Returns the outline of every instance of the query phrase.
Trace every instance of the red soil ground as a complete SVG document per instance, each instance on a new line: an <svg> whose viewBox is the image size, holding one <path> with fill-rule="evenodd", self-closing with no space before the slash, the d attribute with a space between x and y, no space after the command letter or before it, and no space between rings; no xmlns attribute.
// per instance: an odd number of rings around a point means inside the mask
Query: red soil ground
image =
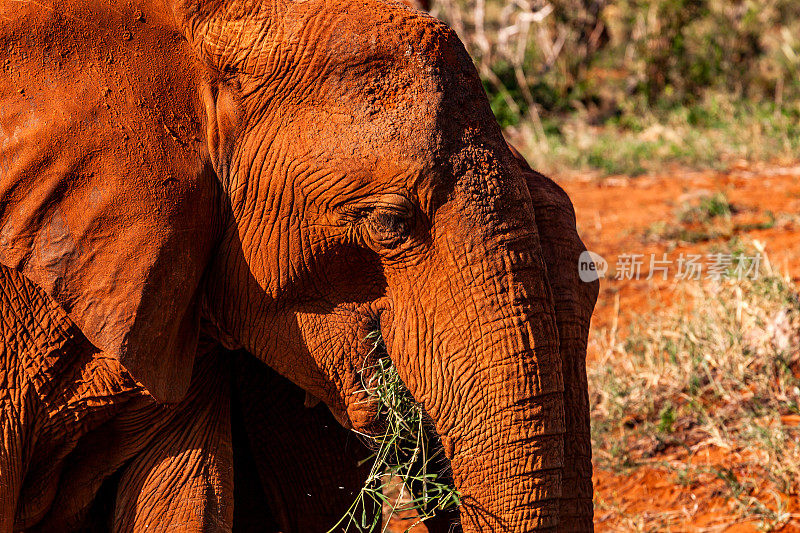
<svg viewBox="0 0 800 533"><path fill-rule="evenodd" d="M604 278L592 326L597 331L612 328L622 331L633 317L656 312L674 298L678 282L671 278L665 282L658 276L646 281L650 254L666 253L673 261L682 253L706 254L716 244L727 242L727 237L695 244L668 242L647 242L643 235L658 222L677 224L676 212L683 203L718 192L724 193L734 208L733 220L738 229L734 232L744 239L761 241L774 270L800 280L800 168L755 168L742 166L728 173L710 172L677 173L654 177L559 180L575 204L579 229L587 248L603 256L613 268L620 254L633 253L645 254L642 279L622 281ZM722 489L724 481L711 474L687 485L678 483L674 472L653 467L641 467L628 474L616 474L595 468L596 501L603 502L595 511L597 531L757 531L759 524L737 519L734 505ZM691 458L695 465L702 462L708 466L736 470L737 455L722 450L710 449ZM800 502L786 497L783 502L791 518L780 531L800 531ZM747 229L769 218L770 211L776 221L770 229ZM666 461L687 461L686 452L677 451L662 458ZM596 357L597 345L590 343L589 358ZM784 420L788 424L797 424L798 420Z"/></svg>

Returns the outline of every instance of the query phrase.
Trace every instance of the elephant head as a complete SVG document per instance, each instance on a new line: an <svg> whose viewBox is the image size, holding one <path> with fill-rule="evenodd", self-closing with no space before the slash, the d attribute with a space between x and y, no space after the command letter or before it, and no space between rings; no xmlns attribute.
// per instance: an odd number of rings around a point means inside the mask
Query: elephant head
<svg viewBox="0 0 800 533"><path fill-rule="evenodd" d="M360 373L372 363L364 337L379 326L400 377L431 418L452 465L453 479L462 495L461 520L466 531L530 531L558 525L565 465L565 398L556 309L549 276L571 277L573 272L547 272L531 187L537 186L504 141L471 60L453 31L434 18L392 0L170 0L133 8L75 1L68 16L60 9L33 11L20 24L35 45L11 67L45 64L54 68L30 72L31 85L1 84L3 101L0 162L0 261L23 271L56 299L95 345L117 357L158 400L173 401L185 394L201 325L230 348L244 348L326 404L342 423L366 433L375 429L376 408L364 394ZM555 253L571 258L581 249L580 240L565 238ZM3 38L10 42L26 38L12 28ZM591 293L580 305L591 310Z"/></svg>

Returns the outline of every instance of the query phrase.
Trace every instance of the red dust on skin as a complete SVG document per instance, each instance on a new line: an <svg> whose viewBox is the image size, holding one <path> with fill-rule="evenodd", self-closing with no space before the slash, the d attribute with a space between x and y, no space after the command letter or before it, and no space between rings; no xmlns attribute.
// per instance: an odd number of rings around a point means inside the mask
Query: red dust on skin
<svg viewBox="0 0 800 533"><path fill-rule="evenodd" d="M494 117L473 63L452 29L428 15L392 0L152 0L134 6L124 0L44 0L37 2L0 2L0 169L0 262L37 285L64 310L90 344L119 362L155 401L178 404L190 389L199 344L211 340L248 351L361 430L375 412L358 397L366 357L363 342L371 304L390 298L392 313L380 313L389 355L414 398L424 405L442 439L461 499L464 531L588 530L591 526L591 470L584 354L596 286L579 283L575 266L583 246L576 233L571 203L561 189L514 158ZM230 478L210 486L206 501L220 501L221 524L230 518ZM15 502L17 486L8 488L8 501ZM188 478L164 475L164 484Z"/></svg>

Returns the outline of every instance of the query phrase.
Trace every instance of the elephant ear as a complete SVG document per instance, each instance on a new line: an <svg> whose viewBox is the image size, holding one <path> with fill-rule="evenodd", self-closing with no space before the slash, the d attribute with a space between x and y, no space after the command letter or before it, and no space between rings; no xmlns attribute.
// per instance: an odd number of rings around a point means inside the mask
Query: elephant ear
<svg viewBox="0 0 800 533"><path fill-rule="evenodd" d="M74 13L55 23L49 19L61 16L23 3L19 19L28 23L27 38L16 43L7 68L0 71L0 262L25 274L59 303L94 346L116 357L157 400L171 402L182 398L189 385L199 330L198 288L215 239L213 210L216 183L204 141L204 109L197 92L197 70L190 47L175 30L172 19L98 7L90 12ZM131 27L120 37L115 31ZM50 38L49 32L58 32L58 39Z"/></svg>

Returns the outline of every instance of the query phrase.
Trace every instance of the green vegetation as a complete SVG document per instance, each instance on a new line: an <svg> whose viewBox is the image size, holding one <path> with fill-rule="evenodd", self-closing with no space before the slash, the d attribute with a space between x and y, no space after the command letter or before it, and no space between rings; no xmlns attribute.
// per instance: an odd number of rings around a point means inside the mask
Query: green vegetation
<svg viewBox="0 0 800 533"><path fill-rule="evenodd" d="M531 134L532 128L526 122L506 130L510 139L523 148L533 164L549 171L572 169L597 171L603 174L621 174L633 176L667 170L674 167L721 170L727 170L743 161L788 163L795 162L800 151L800 102L778 108L773 102L732 101L728 95L709 96L711 101L663 111L632 111L597 125L580 113L550 120L560 126L546 128L544 141L540 142ZM707 122L692 122L694 114L711 117Z"/></svg>
<svg viewBox="0 0 800 533"><path fill-rule="evenodd" d="M728 496L739 516L759 518L766 529L777 527L787 519L780 495L796 497L800 492L800 429L790 419L800 412L800 360L796 348L800 339L800 303L797 286L771 271L767 260L762 261L759 280L729 278L715 283L687 283L686 293L675 299L681 304L641 317L624 336L602 331L593 333L603 356L588 367L592 412L593 447L597 464L609 470L627 470L647 465L675 471L676 483L694 485L702 473L711 473L724 482ZM709 449L718 449L737 456L736 466L726 469L697 466L704 461L692 459ZM738 241L726 252L736 256L746 251Z"/></svg>
<svg viewBox="0 0 800 533"><path fill-rule="evenodd" d="M379 418L385 425L385 431L378 436L364 435L375 447L377 451L366 461L372 461L372 467L364 486L345 515L329 532L344 530L370 533L380 530L382 515L385 519L384 528L392 514L412 511L413 519L409 521L407 530L430 517L437 510L446 510L459 505L459 496L454 488L438 479L438 472L430 470L442 448L432 453L430 438L424 426L424 413L422 407L413 400L387 355L380 332L374 332L366 338L374 341L373 352L378 355L377 364L362 370L362 381L364 388L371 400L377 401L380 407Z"/></svg>
<svg viewBox="0 0 800 533"><path fill-rule="evenodd" d="M800 79L796 74L800 61L800 4L792 0L551 0L509 3L502 0L434 0L433 13L453 25L476 62L494 111L511 141L518 145L538 168L549 171L594 170L604 174L636 175L675 166L724 169L740 161L796 161L800 139Z"/></svg>
<svg viewBox="0 0 800 533"><path fill-rule="evenodd" d="M679 214L679 218L682 223L707 223L717 218L730 219L733 209L727 198L723 193L718 192L712 195L700 197L698 205L684 205Z"/></svg>
<svg viewBox="0 0 800 533"><path fill-rule="evenodd" d="M753 221L739 222L735 217L740 210L731 204L723 193L718 192L711 195L704 195L699 197L693 202L686 202L682 204L675 214L676 221L660 221L653 224L644 232L643 238L644 242L669 242L674 244L680 242L696 243L715 240L721 238L732 238L736 235L746 232L756 230L771 229L776 223L776 217L770 210L759 213L759 220ZM783 220L792 217L789 215L782 215Z"/></svg>

